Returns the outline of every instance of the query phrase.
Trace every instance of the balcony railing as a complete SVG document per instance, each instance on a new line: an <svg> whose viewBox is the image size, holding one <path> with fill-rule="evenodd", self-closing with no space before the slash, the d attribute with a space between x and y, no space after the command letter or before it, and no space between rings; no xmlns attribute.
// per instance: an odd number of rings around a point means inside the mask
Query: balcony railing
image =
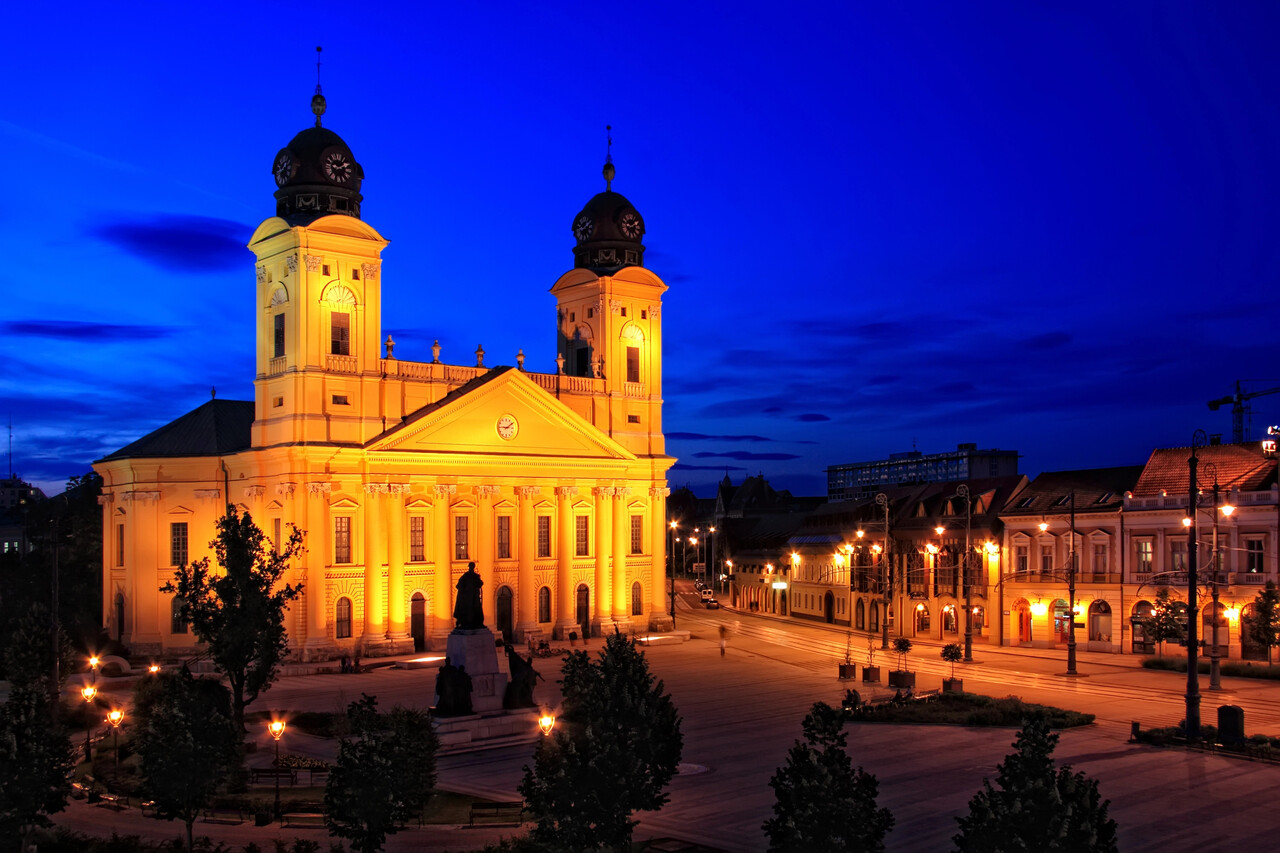
<svg viewBox="0 0 1280 853"><path fill-rule="evenodd" d="M327 356L326 367L327 371L335 373L357 373L357 360L356 356L332 355Z"/></svg>
<svg viewBox="0 0 1280 853"><path fill-rule="evenodd" d="M282 356L270 359L268 369L268 375L278 375L285 371L287 364L287 357Z"/></svg>

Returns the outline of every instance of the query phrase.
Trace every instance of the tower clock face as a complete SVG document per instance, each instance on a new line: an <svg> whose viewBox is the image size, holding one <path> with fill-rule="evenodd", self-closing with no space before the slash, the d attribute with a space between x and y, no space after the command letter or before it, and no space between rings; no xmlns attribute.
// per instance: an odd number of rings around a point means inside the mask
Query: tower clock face
<svg viewBox="0 0 1280 853"><path fill-rule="evenodd" d="M496 430L500 438L508 441L514 439L518 431L518 424L514 416L507 414L500 416L496 423Z"/></svg>
<svg viewBox="0 0 1280 853"><path fill-rule="evenodd" d="M351 162L343 152L337 151L324 155L322 165L325 176L334 183L345 184L351 179L353 172Z"/></svg>
<svg viewBox="0 0 1280 853"><path fill-rule="evenodd" d="M592 234L594 230L594 224L591 218L585 214L581 214L575 221L573 225L573 232L578 242L582 242L588 239Z"/></svg>
<svg viewBox="0 0 1280 853"><path fill-rule="evenodd" d="M638 240L643 232L643 225L638 214L632 212L628 212L623 214L619 221L619 227L625 237L631 240Z"/></svg>
<svg viewBox="0 0 1280 853"><path fill-rule="evenodd" d="M278 155L273 165L273 173L275 181L278 186L283 186L290 180L294 172L294 162L291 153L287 150L282 150Z"/></svg>

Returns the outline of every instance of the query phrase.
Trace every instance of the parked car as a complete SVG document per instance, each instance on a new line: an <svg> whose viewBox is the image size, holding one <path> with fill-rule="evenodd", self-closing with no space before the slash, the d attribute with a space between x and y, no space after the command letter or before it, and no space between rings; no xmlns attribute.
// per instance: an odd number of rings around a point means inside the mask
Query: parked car
<svg viewBox="0 0 1280 853"><path fill-rule="evenodd" d="M703 590L704 586L705 586L703 582L699 579L700 580L695 580L694 585L696 590Z"/></svg>
<svg viewBox="0 0 1280 853"><path fill-rule="evenodd" d="M704 606L708 609L720 609L720 605L718 601L714 598L708 598L703 600Z"/></svg>

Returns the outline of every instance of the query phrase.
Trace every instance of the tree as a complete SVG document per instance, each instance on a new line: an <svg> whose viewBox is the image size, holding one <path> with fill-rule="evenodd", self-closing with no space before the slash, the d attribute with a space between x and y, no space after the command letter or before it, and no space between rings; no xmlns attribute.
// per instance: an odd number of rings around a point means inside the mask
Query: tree
<svg viewBox="0 0 1280 853"><path fill-rule="evenodd" d="M15 621L3 649L4 674L13 685L42 690L51 697L57 696L74 663L74 653L65 633L59 629L58 638L58 684L52 685L53 661L50 609L37 603L27 608Z"/></svg>
<svg viewBox="0 0 1280 853"><path fill-rule="evenodd" d="M944 645L940 652L941 659L951 664L951 679L955 680L955 665L963 659L963 648L958 644L953 643Z"/></svg>
<svg viewBox="0 0 1280 853"><path fill-rule="evenodd" d="M1041 717L1026 720L1014 744L1015 749L997 769L998 791L984 778L983 787L969 802L969 815L956 818L962 831L952 838L961 853L1004 853L1008 851L1091 851L1097 853L1117 852L1116 823L1108 815L1109 801L1101 800L1097 781L1090 779L1083 773L1072 773L1069 766L1056 767L1051 755L1058 742L1058 735L1050 732L1048 722Z"/></svg>
<svg viewBox="0 0 1280 853"><path fill-rule="evenodd" d="M594 662L585 651L571 652L562 668L562 712L552 735L539 741L532 768L526 764L520 789L536 822L530 838L552 850L628 849L635 822L630 816L637 810L656 810L668 801L664 790L675 773L683 748L680 718L661 681L655 682L643 653L631 639L615 632Z"/></svg>
<svg viewBox="0 0 1280 853"><path fill-rule="evenodd" d="M901 636L894 639L893 644L893 650L899 657L899 671L906 671L906 656L910 651L912 647L911 639Z"/></svg>
<svg viewBox="0 0 1280 853"><path fill-rule="evenodd" d="M176 593L182 601L181 611L198 640L208 644L210 656L216 667L226 676L231 686L233 718L239 732L244 730L244 707L271 685L288 646L283 614L287 604L299 595L303 586L280 583L292 559L304 552L302 531L294 527L286 542L273 546L247 513L241 514L231 507L217 522L217 535L210 545L223 572L211 572L208 557L180 567L161 591Z"/></svg>
<svg viewBox="0 0 1280 853"><path fill-rule="evenodd" d="M1267 581L1263 590L1258 593L1252 603L1251 611L1246 618L1246 629L1251 640L1266 649L1269 667L1272 663L1272 650L1280 641L1280 592L1273 581Z"/></svg>
<svg viewBox="0 0 1280 853"><path fill-rule="evenodd" d="M362 698L350 704L347 713L351 735L340 740L338 757L325 789L326 823L332 834L352 840L352 850L370 853L381 850L387 835L395 833L406 820L421 812L430 797L435 781L435 764L438 742L427 713L397 706L385 714L378 713L375 697L362 694Z"/></svg>
<svg viewBox="0 0 1280 853"><path fill-rule="evenodd" d="M193 824L207 805L228 770L238 759L239 733L231 719L231 700L229 692L219 681L195 678L184 669L177 673L164 674L146 686L144 701L134 702L140 721L134 735L133 744L140 757L144 791L155 803L158 816L172 820L180 818L186 825L187 850L193 850Z"/></svg>
<svg viewBox="0 0 1280 853"><path fill-rule="evenodd" d="M50 826L48 816L65 808L69 788L69 775L75 764L75 752L66 733L55 721L55 711L43 686L22 685L13 687L8 700L0 708L0 845L7 849L26 849L25 845L19 846L25 835L38 826Z"/></svg>
<svg viewBox="0 0 1280 853"><path fill-rule="evenodd" d="M884 851L884 838L895 823L889 809L877 808L878 783L875 776L853 766L846 749L843 713L820 702L814 704L802 724L805 742L796 741L789 751L787 763L776 772L769 783L775 792L774 817L762 824L772 851L806 853L824 850Z"/></svg>
<svg viewBox="0 0 1280 853"><path fill-rule="evenodd" d="M1172 599L1168 587L1158 587L1152 614L1145 619L1144 626L1147 636L1151 641L1160 644L1160 654L1164 654L1164 643L1169 640L1182 641L1186 638L1185 606L1179 607L1181 603Z"/></svg>

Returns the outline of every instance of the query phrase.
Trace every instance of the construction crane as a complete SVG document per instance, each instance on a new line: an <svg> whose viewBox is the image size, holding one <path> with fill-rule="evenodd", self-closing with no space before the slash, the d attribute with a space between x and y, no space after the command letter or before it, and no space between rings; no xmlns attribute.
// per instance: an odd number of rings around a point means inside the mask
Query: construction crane
<svg viewBox="0 0 1280 853"><path fill-rule="evenodd" d="M1243 386L1245 382L1251 382L1257 380L1237 380L1235 394L1209 401L1208 406L1211 411L1216 411L1223 405L1232 404L1233 443L1241 443L1245 441L1245 421L1246 411L1251 416L1251 408L1245 403L1255 398L1280 392L1280 387L1275 387L1263 390L1248 392L1244 391Z"/></svg>

